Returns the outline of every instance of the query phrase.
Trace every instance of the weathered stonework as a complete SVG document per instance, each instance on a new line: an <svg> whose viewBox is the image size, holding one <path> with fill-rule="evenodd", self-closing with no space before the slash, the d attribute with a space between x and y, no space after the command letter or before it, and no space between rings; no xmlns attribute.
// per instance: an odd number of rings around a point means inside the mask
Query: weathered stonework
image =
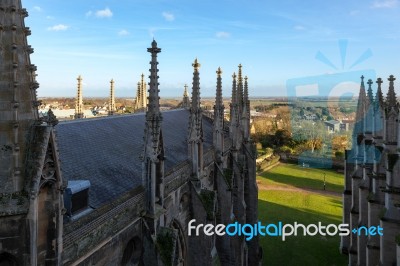
<svg viewBox="0 0 400 266"><path fill-rule="evenodd" d="M363 226L381 226L383 230L383 235L368 236L352 234L348 236L343 236L341 240L341 252L349 255L349 265L393 265L400 263L397 259L396 250L397 246L396 236L400 234L400 224L399 199L400 183L398 179L400 174L398 161L399 151L398 138L399 118L399 107L394 89L394 77L390 75L388 94L384 101L381 88L383 81L379 77L376 82L378 86L375 100L372 93L372 80L368 81L368 91L365 93L363 77L362 79L357 111L355 128L353 134L353 150L346 151L345 188L343 195L343 223L349 223L351 229Z"/></svg>
<svg viewBox="0 0 400 266"><path fill-rule="evenodd" d="M26 37L31 32L23 25L27 11L21 8L21 0L5 0L0 3L0 16L4 18L0 30L1 63L0 84L0 199L0 264L13 265L232 265L259 265L261 258L257 237L247 242L243 237L188 235L188 222L195 218L197 223L226 224L236 221L254 224L257 220L257 187L255 181L255 148L248 134L250 122L247 77L243 87L241 64L239 68L238 87L233 83L232 107L236 122L230 124L231 134L223 115L222 86L222 71L218 68L215 110L213 118L204 117L200 106L199 64L196 58L194 65L192 100L190 104L186 90L185 109L161 113L159 103L157 55L161 51L154 40L148 50L151 54L151 63L148 102L143 74L138 91L139 100L147 113L87 120L83 120L82 79L79 75L75 118L80 120L59 123L50 109L46 117L38 118L36 91L38 85L34 79L36 68L30 64L29 55L33 50L26 44ZM115 111L114 84L113 79L110 84L110 116ZM104 136L104 140L96 143L97 139L91 132ZM143 140L136 135L144 136Z"/></svg>

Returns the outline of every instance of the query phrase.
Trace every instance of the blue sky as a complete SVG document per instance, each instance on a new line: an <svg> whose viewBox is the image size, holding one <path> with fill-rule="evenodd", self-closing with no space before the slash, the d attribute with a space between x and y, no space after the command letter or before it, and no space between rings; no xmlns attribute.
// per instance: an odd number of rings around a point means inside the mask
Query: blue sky
<svg viewBox="0 0 400 266"><path fill-rule="evenodd" d="M367 50L370 56L350 70L372 69L385 80L391 74L400 75L400 0L375 0L353 1L349 0L323 1L318 0L304 1L286 0L276 1L246 0L216 0L212 1L154 0L150 1L122 0L21 0L30 13L25 23L33 31L27 42L36 50L30 59L38 66L39 96L75 96L77 75L82 75L84 80L84 96L108 96L110 79L115 79L116 97L134 97L141 72L148 74L150 55L146 52L154 36L162 50L159 58L160 94L165 97L182 96L184 83L192 83L192 62L197 57L202 66L200 70L200 79L203 96L214 96L216 80L216 71L219 66L223 69L223 86L225 98L230 96L232 75L240 62L243 66L243 72L249 77L250 95L255 96L268 96L285 95L286 81L290 79L348 71L350 66ZM338 44L338 40L347 40L348 46L343 69ZM318 51L336 65L337 70L315 58Z"/></svg>

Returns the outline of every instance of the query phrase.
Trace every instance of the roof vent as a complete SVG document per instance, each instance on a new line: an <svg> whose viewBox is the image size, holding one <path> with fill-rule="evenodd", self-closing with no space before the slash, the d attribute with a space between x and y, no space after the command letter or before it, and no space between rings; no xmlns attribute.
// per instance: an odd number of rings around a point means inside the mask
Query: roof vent
<svg viewBox="0 0 400 266"><path fill-rule="evenodd" d="M76 180L72 181L68 181L68 185L65 191L64 196L64 205L66 209L66 217L70 220L75 220L87 214L93 210L89 205L89 195L90 181L86 180Z"/></svg>

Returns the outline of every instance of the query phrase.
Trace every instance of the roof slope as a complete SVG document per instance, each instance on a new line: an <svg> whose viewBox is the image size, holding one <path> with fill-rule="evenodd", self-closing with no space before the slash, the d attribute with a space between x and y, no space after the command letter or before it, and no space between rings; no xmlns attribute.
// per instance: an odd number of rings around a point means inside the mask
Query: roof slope
<svg viewBox="0 0 400 266"><path fill-rule="evenodd" d="M111 116L102 118L77 120L61 123L56 126L57 141L63 176L65 180L87 180L91 181L90 196L90 206L97 208L111 201L126 192L140 185L141 181L142 163L140 156L142 152L145 123L145 113L120 116ZM165 168L166 172L174 166L188 159L188 146L187 141L189 112L183 109L162 112L163 120L162 124L165 152ZM204 146L206 151L212 144L212 121L203 118Z"/></svg>

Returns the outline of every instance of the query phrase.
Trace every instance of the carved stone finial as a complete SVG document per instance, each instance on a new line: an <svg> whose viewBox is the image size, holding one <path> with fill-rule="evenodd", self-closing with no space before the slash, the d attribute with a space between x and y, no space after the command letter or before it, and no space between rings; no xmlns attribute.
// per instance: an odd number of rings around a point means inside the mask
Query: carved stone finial
<svg viewBox="0 0 400 266"><path fill-rule="evenodd" d="M200 68L201 64L197 62L199 61L198 60L197 57L192 65L196 71L197 70Z"/></svg>
<svg viewBox="0 0 400 266"><path fill-rule="evenodd" d="M215 107L218 108L222 108L223 104L222 93L222 77L221 79L222 71L221 69L220 66L216 72L217 74L217 79L216 96L216 103Z"/></svg>
<svg viewBox="0 0 400 266"><path fill-rule="evenodd" d="M194 68L193 78L192 97L192 110L196 110L200 109L200 84L199 79L200 81L199 72L200 64L196 58L193 64L192 65Z"/></svg>
<svg viewBox="0 0 400 266"><path fill-rule="evenodd" d="M387 95L387 105L389 108L394 107L396 107L397 103L397 99L394 87L394 81L396 80L393 75L390 75L388 79L389 83L389 87Z"/></svg>
<svg viewBox="0 0 400 266"><path fill-rule="evenodd" d="M378 85L377 91L375 99L375 106L378 107L383 107L384 105L383 95L382 91L381 86L383 82L384 81L380 78L378 78L376 82Z"/></svg>
<svg viewBox="0 0 400 266"><path fill-rule="evenodd" d="M49 125L56 126L59 122L57 118L54 114L52 110L50 108L47 113L46 120L46 121Z"/></svg>
<svg viewBox="0 0 400 266"><path fill-rule="evenodd" d="M373 83L372 79L369 79L367 83L368 84L368 88L367 95L370 102L371 103L373 103L374 100L373 99L372 85Z"/></svg>

